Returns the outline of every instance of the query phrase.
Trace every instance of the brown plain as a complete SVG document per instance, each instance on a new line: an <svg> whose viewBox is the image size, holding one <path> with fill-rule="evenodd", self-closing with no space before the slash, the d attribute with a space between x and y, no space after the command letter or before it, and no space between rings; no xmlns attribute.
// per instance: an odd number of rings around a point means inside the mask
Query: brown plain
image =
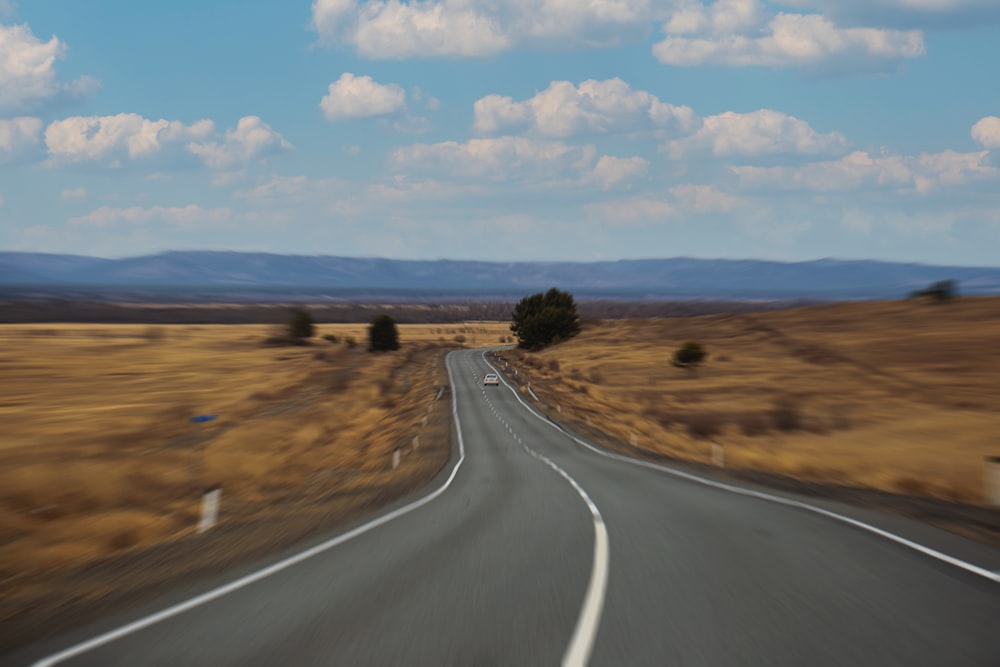
<svg viewBox="0 0 1000 667"><path fill-rule="evenodd" d="M855 486L970 503L983 503L985 457L1000 455L1000 297L969 298L943 303L919 301L842 304L757 314L585 323L578 338L538 353L513 352L506 355L519 369L518 381L531 387L564 422L605 434L623 450L633 446L658 454L710 464L713 441L723 446L726 466L781 474L814 482ZM710 355L700 369L690 371L671 366L673 352L689 340L702 344Z"/></svg>
<svg viewBox="0 0 1000 667"><path fill-rule="evenodd" d="M447 350L466 345L491 345L510 333L505 323L398 326L402 348L395 353L367 353L367 325L319 325L317 338L308 346L263 346L273 329L256 325L5 325L0 332L0 622L66 602L68 596L104 596L108 591L84 589L56 576L157 545L190 538L197 530L202 489L210 485L222 485L221 527L308 513L317 523L377 506L429 481L449 458L450 411L448 400L434 401L448 382L443 360ZM202 424L190 423L191 416L217 413L218 420ZM392 470L393 451L401 448L401 466ZM118 582L121 572L111 572L111 582ZM320 338L335 335L337 343Z"/></svg>

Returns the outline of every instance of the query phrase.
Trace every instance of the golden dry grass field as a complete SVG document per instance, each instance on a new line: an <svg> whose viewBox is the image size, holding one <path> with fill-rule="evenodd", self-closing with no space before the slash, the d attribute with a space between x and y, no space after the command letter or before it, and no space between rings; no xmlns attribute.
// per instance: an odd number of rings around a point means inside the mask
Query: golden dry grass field
<svg viewBox="0 0 1000 667"><path fill-rule="evenodd" d="M709 463L713 441L724 446L726 467L772 472L810 481L874 488L899 493L973 503L984 502L984 456L1000 455L1000 297L961 298L947 304L918 301L842 304L757 314L586 323L578 338L538 353L508 352L503 355L517 368L519 384L530 386L562 421L602 432L628 449L633 444L658 454ZM670 365L674 351L689 340L705 346L710 356L696 374Z"/></svg>
<svg viewBox="0 0 1000 667"><path fill-rule="evenodd" d="M399 325L402 348L394 353L368 354L366 325L318 325L317 336L309 346L274 346L261 343L274 331L259 325L8 325L0 327L0 618L0 623L19 614L44 592L54 599L69 592L58 590L55 574L190 536L196 531L202 490L209 485L222 485L221 526L288 514L310 506L329 513L332 503L371 506L431 479L449 457L450 407L447 400L435 401L439 388L448 384L443 355L454 347L495 344L510 331L502 322L449 325ZM218 420L204 424L190 423L191 416L216 413ZM390 469L395 448L402 447L402 464Z"/></svg>

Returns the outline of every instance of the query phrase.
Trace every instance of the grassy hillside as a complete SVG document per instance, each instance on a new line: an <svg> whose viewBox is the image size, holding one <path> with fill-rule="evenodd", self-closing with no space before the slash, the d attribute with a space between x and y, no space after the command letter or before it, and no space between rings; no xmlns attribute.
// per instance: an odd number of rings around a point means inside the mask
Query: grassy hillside
<svg viewBox="0 0 1000 667"><path fill-rule="evenodd" d="M712 441L724 446L726 466L772 472L812 481L852 485L974 503L983 502L984 456L1000 454L1000 298L982 296L941 304L919 301L841 304L748 315L720 315L695 318L590 322L577 339L539 353L508 352L504 356L519 369L518 380L539 395L563 420L599 430L617 442L674 457L710 463ZM710 355L695 373L671 366L672 353L688 340L702 343Z"/></svg>

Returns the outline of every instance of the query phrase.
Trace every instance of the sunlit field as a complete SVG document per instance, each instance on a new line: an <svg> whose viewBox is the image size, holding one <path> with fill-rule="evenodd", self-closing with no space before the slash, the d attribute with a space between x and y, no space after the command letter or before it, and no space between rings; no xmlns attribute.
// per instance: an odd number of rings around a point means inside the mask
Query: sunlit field
<svg viewBox="0 0 1000 667"><path fill-rule="evenodd" d="M984 502L984 457L1000 453L1000 298L963 298L946 304L921 301L844 304L758 314L586 323L578 338L538 353L511 352L505 355L517 368L519 385L528 386L565 422L605 433L624 451L636 447L660 454L706 463L712 462L712 442L724 446L725 466L778 473L817 482L851 485L973 503ZM701 368L693 372L671 366L673 352L687 341L700 342L710 354Z"/></svg>
<svg viewBox="0 0 1000 667"><path fill-rule="evenodd" d="M444 357L449 348L494 344L510 333L505 323L459 325L400 325L401 350L390 353L368 353L366 325L319 325L311 346L264 345L274 327L250 325L12 325L0 327L0 536L0 621L21 613L41 597L57 604L67 593L57 575L156 545L191 538L196 532L203 488L221 484L222 498L219 529L294 514L319 522L330 516L370 508L428 482L448 459L450 412ZM101 590L76 589L73 596L102 595ZM214 422L192 423L197 415L218 415ZM395 449L400 449L400 467L391 469Z"/></svg>

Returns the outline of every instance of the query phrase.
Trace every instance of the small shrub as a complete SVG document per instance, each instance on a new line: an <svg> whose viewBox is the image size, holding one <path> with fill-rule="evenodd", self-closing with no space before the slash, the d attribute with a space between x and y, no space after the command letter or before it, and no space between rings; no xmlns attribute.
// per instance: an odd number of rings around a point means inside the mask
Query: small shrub
<svg viewBox="0 0 1000 667"><path fill-rule="evenodd" d="M709 439L719 434L724 424L724 418L720 415L716 413L706 412L688 414L686 421L687 429L690 436L697 439Z"/></svg>
<svg viewBox="0 0 1000 667"><path fill-rule="evenodd" d="M453 339L455 342L460 344L465 343L466 339L467 338L463 335L459 334L455 335Z"/></svg>
<svg viewBox="0 0 1000 667"><path fill-rule="evenodd" d="M315 323L311 314L305 308L297 308L292 311L288 324L288 335L292 338L301 341L315 336Z"/></svg>
<svg viewBox="0 0 1000 667"><path fill-rule="evenodd" d="M704 348L698 342L687 342L673 354L672 364L676 367L688 369L693 374L696 370L704 361L708 355Z"/></svg>
<svg viewBox="0 0 1000 667"><path fill-rule="evenodd" d="M782 431L791 431L803 429L803 419L799 405L794 399L788 397L784 397L776 400L771 411L771 416L774 427Z"/></svg>
<svg viewBox="0 0 1000 667"><path fill-rule="evenodd" d="M339 342L339 340L337 336L332 334L327 334L323 336L323 339L331 343L335 344Z"/></svg>
<svg viewBox="0 0 1000 667"><path fill-rule="evenodd" d="M348 348L355 348L357 344L356 340L352 337L350 336L346 336L345 339L345 344L346 344Z"/></svg>
<svg viewBox="0 0 1000 667"><path fill-rule="evenodd" d="M914 298L927 297L934 301L941 302L951 301L957 294L957 282L954 280L942 280L933 283L925 289L919 290L912 292L910 296Z"/></svg>

